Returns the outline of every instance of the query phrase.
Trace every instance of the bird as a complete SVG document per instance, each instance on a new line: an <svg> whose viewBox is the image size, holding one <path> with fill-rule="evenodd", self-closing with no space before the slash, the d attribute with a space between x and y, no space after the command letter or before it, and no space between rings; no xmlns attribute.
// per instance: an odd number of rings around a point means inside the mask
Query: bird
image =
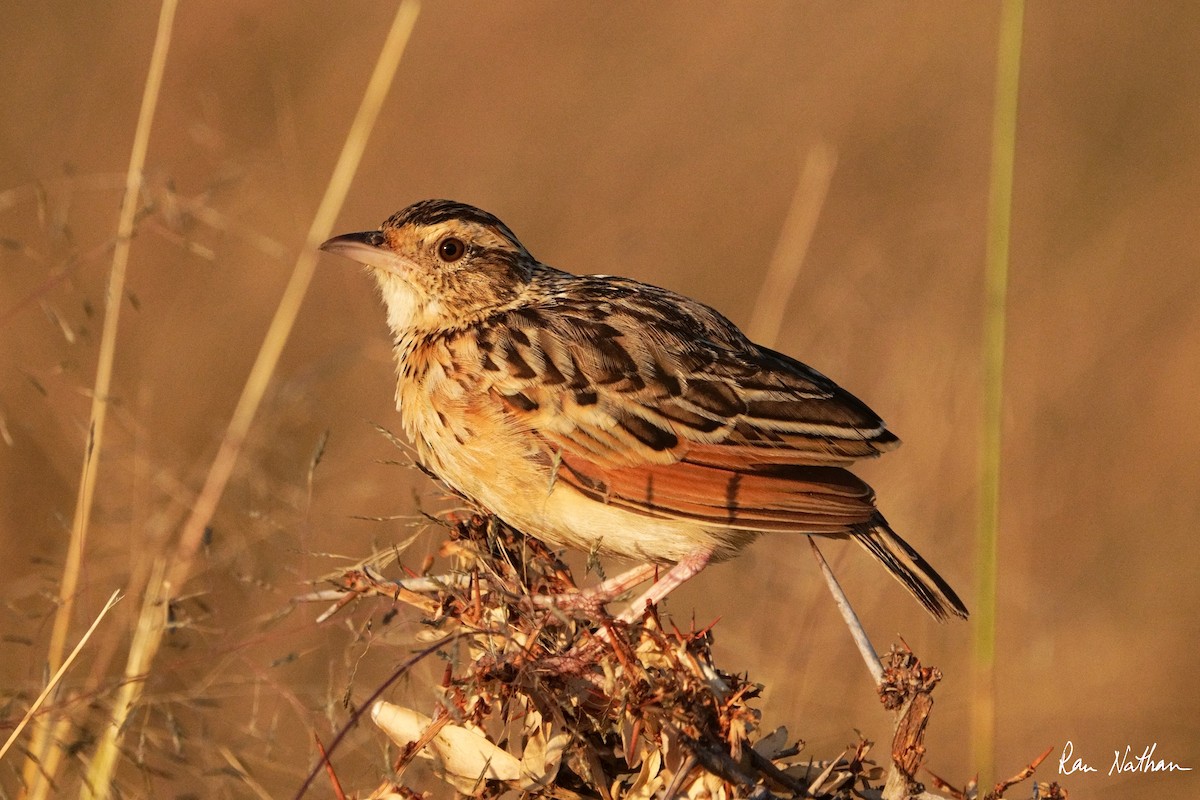
<svg viewBox="0 0 1200 800"><path fill-rule="evenodd" d="M788 533L853 540L867 550L939 621L969 613L950 585L892 528L877 507L874 491L847 467L896 448L900 441L865 403L808 365L753 341L715 309L681 294L621 276L571 274L539 262L500 218L463 202L435 199L416 202L388 217L378 229L334 236L319 247L364 265L376 280L391 333L397 371L396 401L402 426L423 466L452 489L516 529L548 544L633 560L637 566L596 586L593 595L607 601L659 575L621 618L630 621L710 564L731 558L761 534Z"/></svg>

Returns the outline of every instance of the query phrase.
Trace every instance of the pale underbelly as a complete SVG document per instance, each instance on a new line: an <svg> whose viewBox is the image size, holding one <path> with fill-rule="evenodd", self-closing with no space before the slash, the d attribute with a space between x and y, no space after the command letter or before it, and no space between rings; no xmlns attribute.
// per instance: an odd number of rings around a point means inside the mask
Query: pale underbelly
<svg viewBox="0 0 1200 800"><path fill-rule="evenodd" d="M424 464L450 486L517 529L554 546L569 546L588 552L659 563L674 563L699 550L711 551L713 562L729 559L754 539L758 533L684 520L659 518L616 507L585 496L564 483L554 481L551 470L532 459L516 456L523 450L520 437L494 437L490 442L480 437L432 446L426 439L417 447Z"/></svg>
<svg viewBox="0 0 1200 800"><path fill-rule="evenodd" d="M719 561L732 557L756 537L756 532L708 526L689 521L657 518L605 504L587 497L568 486L559 484L535 504L507 503L499 498L491 510L511 525L550 544L570 546L589 552L651 562L674 563L699 550L706 550L713 554L712 560Z"/></svg>

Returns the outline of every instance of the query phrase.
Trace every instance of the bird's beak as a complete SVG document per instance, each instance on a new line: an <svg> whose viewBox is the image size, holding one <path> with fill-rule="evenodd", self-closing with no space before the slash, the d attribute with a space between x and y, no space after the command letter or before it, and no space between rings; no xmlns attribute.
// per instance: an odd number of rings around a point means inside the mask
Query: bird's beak
<svg viewBox="0 0 1200 800"><path fill-rule="evenodd" d="M407 270L408 262L386 246L384 236L378 231L367 231L344 234L329 239L319 246L321 250L345 257L369 267L393 273L401 273Z"/></svg>

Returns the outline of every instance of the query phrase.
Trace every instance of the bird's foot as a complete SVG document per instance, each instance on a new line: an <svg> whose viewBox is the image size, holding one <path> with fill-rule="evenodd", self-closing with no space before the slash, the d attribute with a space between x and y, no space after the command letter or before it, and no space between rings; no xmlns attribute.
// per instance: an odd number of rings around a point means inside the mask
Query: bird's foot
<svg viewBox="0 0 1200 800"><path fill-rule="evenodd" d="M612 598L600 595L588 590L570 590L562 593L531 595L526 598L529 604L534 609L545 610L555 610L571 616L579 616L596 619L604 612L604 607Z"/></svg>

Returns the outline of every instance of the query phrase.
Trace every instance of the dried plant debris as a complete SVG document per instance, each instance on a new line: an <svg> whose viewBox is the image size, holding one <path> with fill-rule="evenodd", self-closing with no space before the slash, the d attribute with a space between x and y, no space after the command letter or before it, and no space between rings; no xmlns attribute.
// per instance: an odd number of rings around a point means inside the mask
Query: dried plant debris
<svg viewBox="0 0 1200 800"><path fill-rule="evenodd" d="M1015 775L996 784L992 790L983 795L983 800L1000 800L1010 788L1025 781L1033 775L1037 768L1050 754L1054 748L1050 747ZM963 788L955 787L943 779L931 773L932 781L938 789L945 792L953 800L975 800L979 797L977 781L973 780ZM1056 782L1035 782L1033 786L1032 797L1036 800L1068 800L1068 791Z"/></svg>
<svg viewBox="0 0 1200 800"><path fill-rule="evenodd" d="M885 792L897 773L867 759L872 743L862 740L832 759L813 757L783 729L760 731L761 714L752 704L762 688L745 677L722 671L712 662L712 631L667 629L651 608L638 622L625 625L577 590L569 569L543 544L491 518L476 515L455 525L442 551L456 563L452 575L389 581L371 571L355 570L338 587L355 595L383 595L412 605L426 615L422 639L440 649L448 664L438 699L423 711L378 701L369 706L372 719L400 747L391 777L371 797L442 796L435 788L406 785L405 770L417 757L428 761L434 774L459 793L476 797L523 796L615 800L676 797L741 798L872 798L919 796L923 790L912 777L923 756L923 719L899 726L910 749L897 753L902 791ZM928 713L928 694L941 675L918 664L910 651L893 651L881 694L887 706L910 714Z"/></svg>

